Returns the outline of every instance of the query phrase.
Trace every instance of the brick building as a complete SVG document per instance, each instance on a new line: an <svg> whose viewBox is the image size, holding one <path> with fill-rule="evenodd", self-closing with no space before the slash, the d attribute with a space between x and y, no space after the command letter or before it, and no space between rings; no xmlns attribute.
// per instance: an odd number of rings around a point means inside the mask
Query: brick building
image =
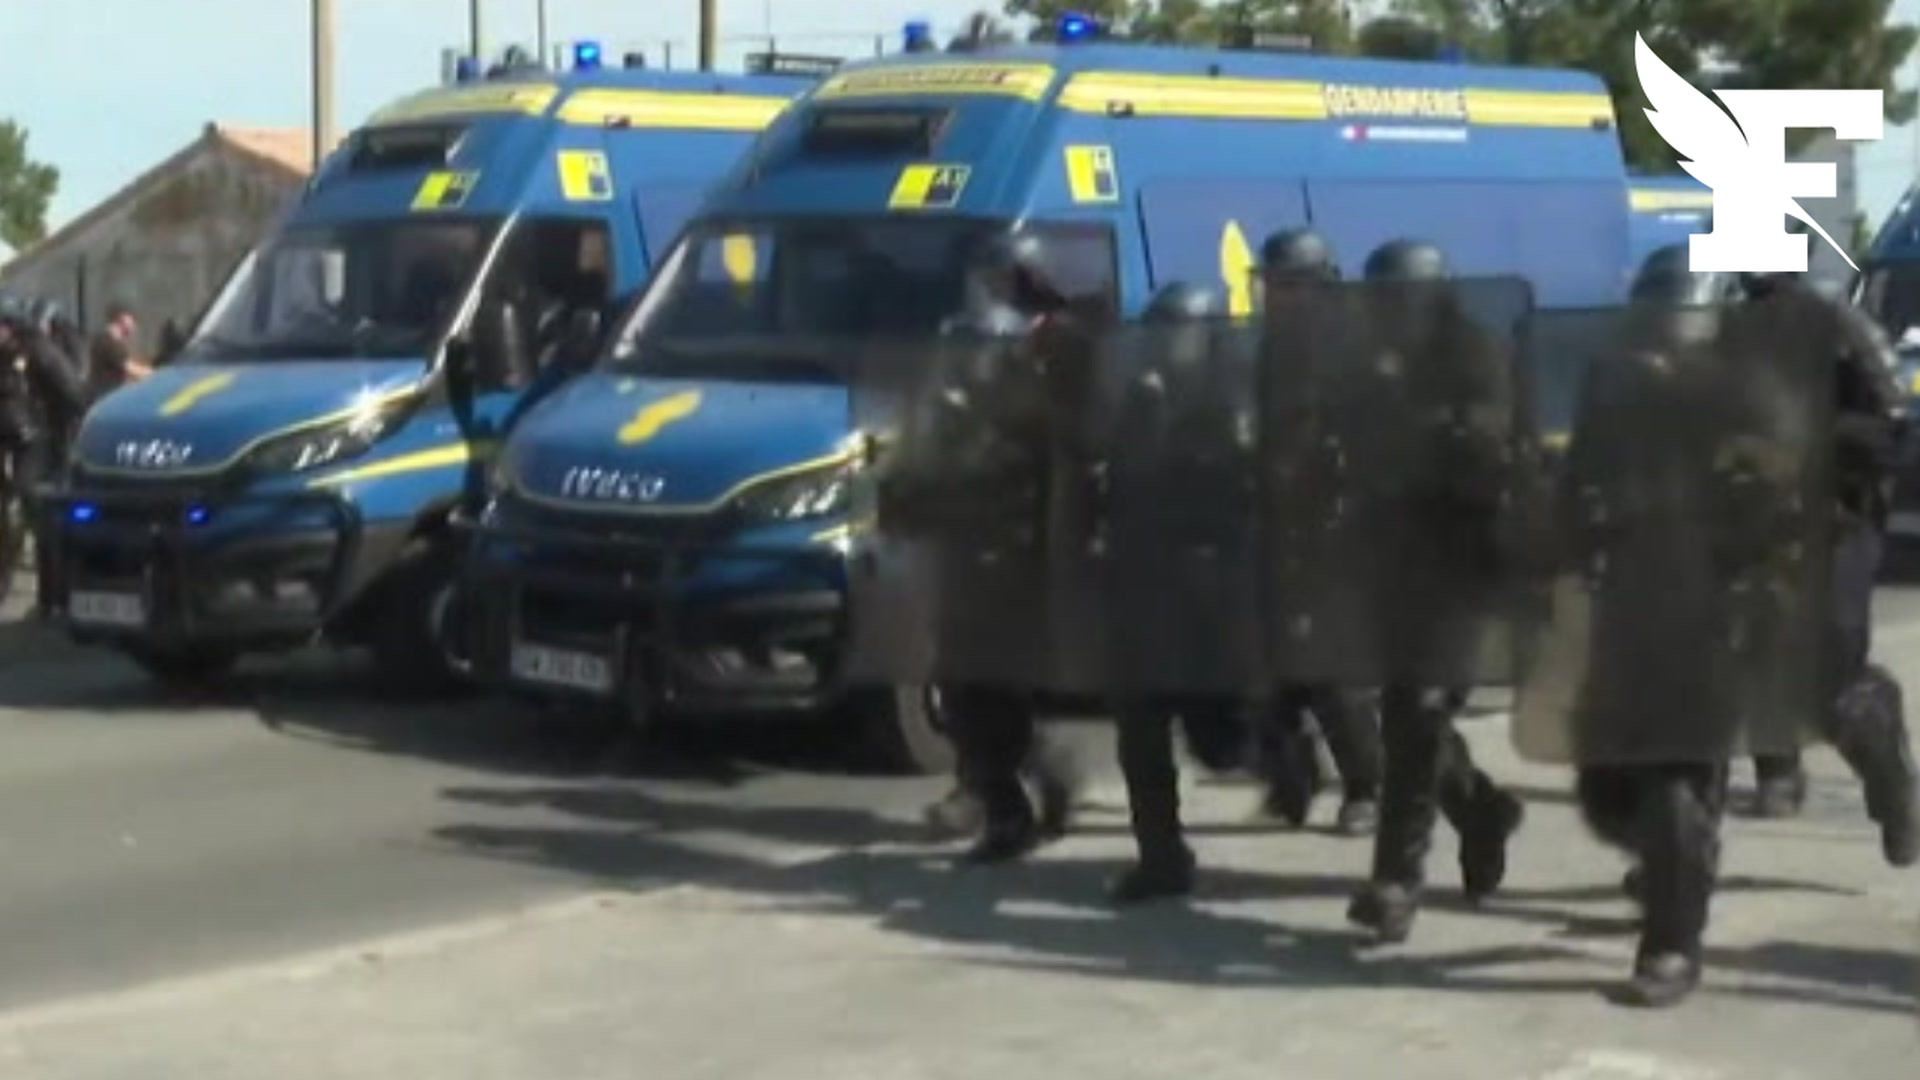
<svg viewBox="0 0 1920 1080"><path fill-rule="evenodd" d="M149 349L160 324L169 317L190 321L210 300L234 264L251 249L284 206L297 195L310 174L310 137L305 131L240 128L209 124L194 142L142 174L112 196L0 265L0 288L59 300L91 326L107 303L121 298L139 309Z"/></svg>

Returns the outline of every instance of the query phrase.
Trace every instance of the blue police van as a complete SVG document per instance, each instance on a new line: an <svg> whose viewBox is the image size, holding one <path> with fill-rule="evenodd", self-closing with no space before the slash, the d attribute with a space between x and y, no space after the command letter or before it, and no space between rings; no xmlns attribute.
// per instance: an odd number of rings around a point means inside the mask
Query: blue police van
<svg viewBox="0 0 1920 1080"><path fill-rule="evenodd" d="M242 653L295 647L319 638L370 647L389 687L445 688L455 673L435 647L455 560L446 522L489 448L483 440L509 423L517 405L595 355L599 319L636 293L703 196L811 79L602 69L586 49L573 71L521 70L416 94L381 110L331 154L296 204L222 287L176 362L98 402L83 421L64 483L48 494L52 519L44 585L74 639L118 647L163 681L198 681L224 672ZM456 419L446 389L450 354L471 365L469 413Z"/></svg>
<svg viewBox="0 0 1920 1080"><path fill-rule="evenodd" d="M1459 275L1517 275L1530 280L1542 305L1585 306L1617 303L1629 254L1629 197L1611 101L1601 80L1585 73L1067 40L960 54L908 53L843 67L781 116L678 240L596 369L533 409L502 446L470 556L475 671L521 690L703 715L760 710L845 713L893 768L944 768L937 693L919 687L846 686L836 670L848 559L861 542L848 502L862 450L845 383L779 356L787 338L931 335L962 306L967 253L985 238L1015 230L1043 238L1057 289L1124 318L1139 313L1156 291L1178 281L1213 286L1239 314L1254 310L1256 250L1271 232L1309 224L1330 238L1349 277L1379 244L1409 236L1439 244Z"/></svg>
<svg viewBox="0 0 1920 1080"><path fill-rule="evenodd" d="M1870 245L1854 295L1855 301L1880 324L1894 344L1898 365L1896 376L1907 393L1908 419L1920 425L1920 186L1914 187L1897 202ZM1908 543L1920 541L1920 435L1909 435L1901 450L1902 461L1896 473L1892 512L1888 525L1888 535Z"/></svg>

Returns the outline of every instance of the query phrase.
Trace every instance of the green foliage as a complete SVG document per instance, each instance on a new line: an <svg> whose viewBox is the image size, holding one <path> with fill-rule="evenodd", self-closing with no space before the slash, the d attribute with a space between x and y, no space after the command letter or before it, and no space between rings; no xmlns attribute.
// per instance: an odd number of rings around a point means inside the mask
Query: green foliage
<svg viewBox="0 0 1920 1080"><path fill-rule="evenodd" d="M0 240L16 250L22 250L45 236L47 210L58 185L59 173L54 167L36 162L29 156L27 130L11 120L0 120Z"/></svg>

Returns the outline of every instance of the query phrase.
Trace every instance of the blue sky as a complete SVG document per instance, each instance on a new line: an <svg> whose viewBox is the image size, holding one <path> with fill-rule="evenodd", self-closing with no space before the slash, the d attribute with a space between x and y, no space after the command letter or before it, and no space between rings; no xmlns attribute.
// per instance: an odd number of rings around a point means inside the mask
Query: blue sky
<svg viewBox="0 0 1920 1080"><path fill-rule="evenodd" d="M208 120L251 126L304 126L308 113L307 0L0 0L0 39L9 46L0 70L0 112L29 126L34 154L61 167L64 178L52 214L56 225L105 197L137 173L190 141ZM337 0L339 31L336 117L344 129L386 101L437 80L440 48L465 42L467 0ZM858 53L914 16L956 26L981 0L720 0L723 39L774 32L789 50ZM637 45L657 56L661 41L673 41L679 57L693 57L698 0L547 0L553 40L602 40L610 56ZM1920 170L1920 130L1897 128L1862 153L1862 196L1870 213L1882 214ZM534 40L536 0L483 0L485 37L494 45ZM724 41L722 61L733 66L756 42ZM1920 18L1920 0L1900 0L1896 9L1908 19Z"/></svg>

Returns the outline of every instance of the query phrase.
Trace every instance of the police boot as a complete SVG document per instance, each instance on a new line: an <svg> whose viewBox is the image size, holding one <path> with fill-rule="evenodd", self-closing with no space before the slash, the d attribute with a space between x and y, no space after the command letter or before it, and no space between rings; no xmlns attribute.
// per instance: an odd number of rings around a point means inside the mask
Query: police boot
<svg viewBox="0 0 1920 1080"><path fill-rule="evenodd" d="M1313 801L1324 780L1311 734L1306 732L1275 733L1263 755L1262 772L1265 786L1261 800L1252 816L1257 820L1280 823L1290 828L1300 828L1308 821Z"/></svg>
<svg viewBox="0 0 1920 1080"><path fill-rule="evenodd" d="M1444 757L1440 782L1441 809L1460 839L1458 855L1464 897L1473 904L1496 892L1503 883L1507 867L1506 851L1509 840L1524 820L1524 805L1515 797L1499 788L1485 773L1474 767L1463 739L1449 728L1443 736Z"/></svg>
<svg viewBox="0 0 1920 1080"><path fill-rule="evenodd" d="M1642 808L1640 891L1643 909L1642 932L1632 976L1619 995L1623 1003L1652 1008L1671 1007L1688 997L1700 982L1702 945L1717 871L1719 848L1717 824L1698 791L1681 776L1650 777Z"/></svg>
<svg viewBox="0 0 1920 1080"><path fill-rule="evenodd" d="M1109 896L1115 903L1127 904L1188 894L1193 886L1195 859L1184 838L1180 815L1178 776L1166 713L1142 711L1121 716L1120 753L1126 780L1131 829L1137 845L1138 861L1109 885Z"/></svg>
<svg viewBox="0 0 1920 1080"><path fill-rule="evenodd" d="M1754 810L1756 816L1765 819L1784 819L1798 816L1803 808L1808 786L1807 776L1797 754L1774 756L1756 756L1754 760L1756 783Z"/></svg>
<svg viewBox="0 0 1920 1080"><path fill-rule="evenodd" d="M1318 696L1314 706L1344 788L1343 800L1336 819L1337 830L1348 836L1371 835L1378 825L1382 756L1378 712L1366 695L1333 690Z"/></svg>
<svg viewBox="0 0 1920 1080"><path fill-rule="evenodd" d="M1182 897L1190 894L1194 888L1197 863L1195 855L1185 843L1175 839L1171 845L1150 852L1143 844L1139 860L1115 878L1108 886L1109 899L1117 905L1129 905L1155 900Z"/></svg>
<svg viewBox="0 0 1920 1080"><path fill-rule="evenodd" d="M1868 816L1882 828L1883 855L1892 866L1907 867L1920 860L1920 793L1916 793L1916 769L1904 720L1903 694L1897 681L1876 664L1871 666L1843 692L1836 706L1830 741L1862 783Z"/></svg>
<svg viewBox="0 0 1920 1080"><path fill-rule="evenodd" d="M1348 921L1372 931L1377 944L1392 944L1406 940L1416 917L1432 831L1439 814L1438 788L1445 712L1425 707L1413 692L1403 689L1388 691L1383 697L1384 774L1371 880L1354 895L1347 912Z"/></svg>
<svg viewBox="0 0 1920 1080"><path fill-rule="evenodd" d="M1017 779L996 784L981 794L984 826L976 842L963 856L964 861L977 864L996 864L1016 860L1031 852L1041 841L1040 830L1031 805L1021 784Z"/></svg>

